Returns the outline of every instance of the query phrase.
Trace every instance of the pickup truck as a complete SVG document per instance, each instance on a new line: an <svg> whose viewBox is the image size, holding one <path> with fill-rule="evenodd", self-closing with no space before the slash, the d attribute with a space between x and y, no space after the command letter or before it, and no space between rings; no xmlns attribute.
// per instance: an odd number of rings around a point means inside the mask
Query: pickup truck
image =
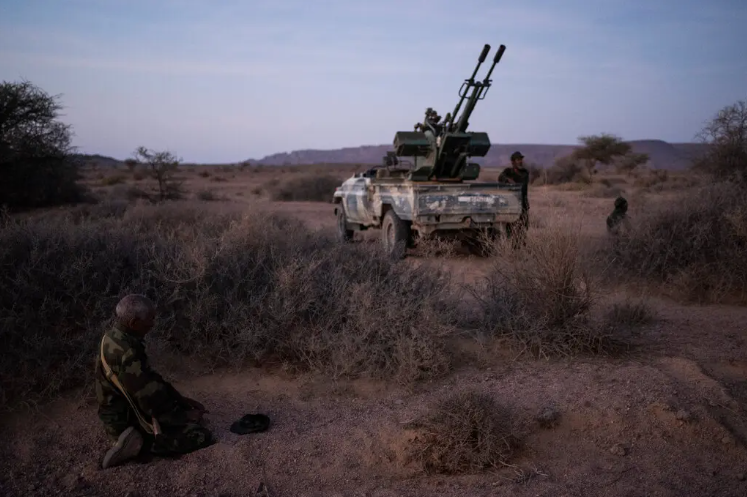
<svg viewBox="0 0 747 497"><path fill-rule="evenodd" d="M357 173L337 187L333 197L334 211L337 218L337 233L340 240L346 242L353 241L355 231L364 231L372 228L382 230L382 240L385 249L392 257L400 259L405 257L407 248L415 246L416 240L442 234L473 235L483 230L492 237L504 232L506 225L518 221L521 213L522 196L521 185L492 182L479 182L413 181L408 178L410 169L393 169L379 166L362 173Z"/></svg>

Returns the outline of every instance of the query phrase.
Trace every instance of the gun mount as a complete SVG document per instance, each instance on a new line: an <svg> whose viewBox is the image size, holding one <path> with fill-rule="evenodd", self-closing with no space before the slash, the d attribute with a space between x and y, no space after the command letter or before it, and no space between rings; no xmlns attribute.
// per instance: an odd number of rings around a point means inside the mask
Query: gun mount
<svg viewBox="0 0 747 497"><path fill-rule="evenodd" d="M485 44L471 77L463 82L459 92L460 99L452 113L447 114L443 122L437 112L430 107L426 110L424 122L415 124L414 132L397 131L394 139L395 155L399 157L414 157L415 167L408 178L413 181L429 181L434 179L440 181L458 182L477 179L480 169L479 165L468 161L469 157L484 157L490 149L491 144L487 133L467 131L469 120L478 101L484 99L492 83L491 74L502 57L506 47L501 44L496 53L489 71L482 81L475 80L478 70L486 58L491 48L489 44ZM466 105L461 115L456 118L466 98Z"/></svg>

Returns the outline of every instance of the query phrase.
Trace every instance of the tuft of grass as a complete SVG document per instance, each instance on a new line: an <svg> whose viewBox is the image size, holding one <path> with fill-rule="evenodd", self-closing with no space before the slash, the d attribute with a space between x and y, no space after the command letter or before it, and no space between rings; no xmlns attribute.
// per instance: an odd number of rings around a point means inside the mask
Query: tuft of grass
<svg viewBox="0 0 747 497"><path fill-rule="evenodd" d="M341 182L337 177L329 174L300 174L281 181L268 182L265 186L265 190L269 192L271 199L277 201L308 201L331 202L336 187L340 186Z"/></svg>
<svg viewBox="0 0 747 497"><path fill-rule="evenodd" d="M468 391L450 396L437 403L428 414L409 424L408 428L415 430L418 435L411 441L408 457L419 465L425 472L453 474L473 472L505 466L517 446L517 437L513 434L512 421L506 409L501 406L489 395L474 391Z"/></svg>
<svg viewBox="0 0 747 497"><path fill-rule="evenodd" d="M151 339L161 341L174 352L202 357L216 367L223 365L287 366L294 370L316 370L334 376L387 378L403 383L439 376L451 368L451 355L446 342L458 320L458 295L454 295L446 273L390 261L376 246L338 244L332 236L307 230L299 220L256 213L250 216L210 213L196 205L177 201L160 205L143 204L103 211L93 210L22 220L4 217L0 231L0 340L4 345L0 371L0 402L4 408L16 403L48 400L64 390L88 385L97 342L111 320L116 302L127 293L145 293L158 304L160 315Z"/></svg>

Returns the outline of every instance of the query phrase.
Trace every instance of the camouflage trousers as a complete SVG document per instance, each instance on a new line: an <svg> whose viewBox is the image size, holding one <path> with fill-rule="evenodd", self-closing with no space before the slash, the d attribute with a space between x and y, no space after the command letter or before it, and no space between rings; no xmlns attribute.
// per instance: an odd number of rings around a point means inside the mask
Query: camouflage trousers
<svg viewBox="0 0 747 497"><path fill-rule="evenodd" d="M149 435L145 436L146 443L145 445L150 447L150 452L155 455L176 455L189 453L212 445L214 441L212 434L206 427L199 423L189 423L184 425L162 426L163 433L156 437Z"/></svg>
<svg viewBox="0 0 747 497"><path fill-rule="evenodd" d="M145 432L139 425L136 417L128 404L117 409L111 407L105 410L99 408L99 418L103 422L105 431L110 438L115 441L124 430L130 426L135 426L141 433L144 439L143 450L155 455L174 455L190 453L213 444L214 440L212 433L202 423L176 423L160 422L162 433L156 437Z"/></svg>

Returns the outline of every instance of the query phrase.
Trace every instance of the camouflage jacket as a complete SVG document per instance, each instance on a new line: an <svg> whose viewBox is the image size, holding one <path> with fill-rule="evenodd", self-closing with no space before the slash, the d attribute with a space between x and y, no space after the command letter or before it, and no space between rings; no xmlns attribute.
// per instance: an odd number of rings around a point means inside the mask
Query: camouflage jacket
<svg viewBox="0 0 747 497"><path fill-rule="evenodd" d="M616 208L607 218L606 222L607 226L609 232L617 234L623 229L627 230L630 229L628 216L625 211L622 211Z"/></svg>
<svg viewBox="0 0 747 497"><path fill-rule="evenodd" d="M172 385L151 368L145 349L145 341L118 324L103 335L103 348L105 360L139 410L148 421L152 416L164 423L181 423L186 422L185 412L188 408L182 397ZM99 402L104 409L127 402L116 386L107 379L99 355L97 354L95 373L96 388L100 395Z"/></svg>
<svg viewBox="0 0 747 497"><path fill-rule="evenodd" d="M522 185L522 207L525 211L529 209L528 193L529 171L525 169L514 170L511 166L504 169L498 177L498 182L508 182L520 184Z"/></svg>

